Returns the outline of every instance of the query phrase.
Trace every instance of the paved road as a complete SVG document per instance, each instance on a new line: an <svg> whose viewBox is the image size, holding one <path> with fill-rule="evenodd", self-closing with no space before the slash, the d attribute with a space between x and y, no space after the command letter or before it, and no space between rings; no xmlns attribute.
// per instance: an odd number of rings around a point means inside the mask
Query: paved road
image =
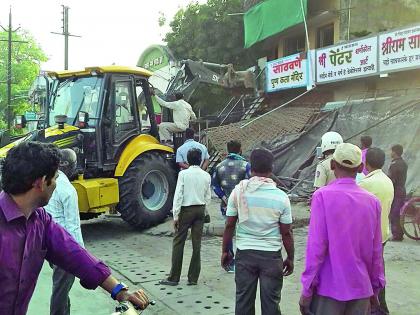
<svg viewBox="0 0 420 315"><path fill-rule="evenodd" d="M202 276L198 287L187 287L185 275L179 286L174 288L156 285L159 279L164 278L170 267L171 238L162 236L152 236L131 231L125 224L115 219L104 219L97 222L83 225L83 231L86 241L87 248L107 262L132 288L141 285L159 302L157 306L151 307L143 314L233 314L234 288L233 275L226 273L219 268L220 244L220 237L208 237L203 240ZM387 245L386 252L387 275L389 284L387 294L392 314L399 315L418 315L420 308L418 297L420 290L420 272L419 268L420 258L420 244L412 241L406 241L402 243L391 243ZM302 228L295 231L296 245L296 273L287 279L283 291L282 307L283 313L291 315L298 314L296 305L299 294L299 276L303 267L303 253L306 234L306 229ZM72 290L73 314L83 315L88 314L106 315L112 312L112 301L98 289L96 292L85 291L78 285ZM31 306L30 315L47 314L48 304L50 269L45 267ZM187 244L185 255L186 265L190 256L190 244ZM185 264L183 274L187 273Z"/></svg>
<svg viewBox="0 0 420 315"><path fill-rule="evenodd" d="M157 236L155 232L157 228L141 233L135 232L118 218L102 218L82 224L86 246L91 252L102 259L113 268L124 282L133 288L141 285L152 297L158 301L157 305L149 308L142 314L181 314L185 315L196 314L234 314L234 275L225 273L219 266L221 243L221 237L205 237L202 244L202 275L197 287L186 286L186 276L191 250L191 243L186 244L183 275L179 287L168 287L157 285L158 280L164 278L170 267L171 244L172 238L167 236ZM420 242L407 240L402 243L389 243L386 247L386 266L389 285L387 291L389 305L393 315L420 315ZM302 271L307 228L295 229L296 249L296 273L285 280L281 306L284 315L298 315L297 303L300 289L299 278ZM83 290L78 283L71 292L73 314L82 315L110 315L113 308L112 300L99 289L94 292ZM48 302L51 271L45 265L30 308L29 315L48 314Z"/></svg>

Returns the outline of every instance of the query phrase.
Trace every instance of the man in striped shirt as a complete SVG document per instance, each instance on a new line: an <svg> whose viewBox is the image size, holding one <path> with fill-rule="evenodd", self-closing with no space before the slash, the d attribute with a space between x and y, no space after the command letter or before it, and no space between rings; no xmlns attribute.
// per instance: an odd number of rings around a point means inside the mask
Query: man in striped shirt
<svg viewBox="0 0 420 315"><path fill-rule="evenodd" d="M273 167L273 154L265 149L257 149L252 152L250 159L251 167L251 179L241 181L232 192L229 198L226 215L227 221L224 233L221 262L222 267L226 267L230 262L232 258L229 252L229 246L236 226L236 243L237 247L235 276L236 288L236 314L255 314L255 298L257 283L260 282L261 302L261 314L277 315L281 314L279 306L283 281L283 277L292 274L294 267L294 246L291 226L292 220L290 202L286 194L276 187L275 182L270 179ZM282 241L287 254L286 260L282 261L281 248Z"/></svg>

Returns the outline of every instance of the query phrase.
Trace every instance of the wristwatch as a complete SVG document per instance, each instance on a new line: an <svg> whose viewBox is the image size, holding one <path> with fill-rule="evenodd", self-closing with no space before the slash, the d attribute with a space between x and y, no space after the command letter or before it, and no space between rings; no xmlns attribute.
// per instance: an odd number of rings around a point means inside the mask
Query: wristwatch
<svg viewBox="0 0 420 315"><path fill-rule="evenodd" d="M111 292L111 295L112 299L117 300L117 298L116 298L119 293L124 290L126 291L128 290L128 286L121 282L115 286Z"/></svg>

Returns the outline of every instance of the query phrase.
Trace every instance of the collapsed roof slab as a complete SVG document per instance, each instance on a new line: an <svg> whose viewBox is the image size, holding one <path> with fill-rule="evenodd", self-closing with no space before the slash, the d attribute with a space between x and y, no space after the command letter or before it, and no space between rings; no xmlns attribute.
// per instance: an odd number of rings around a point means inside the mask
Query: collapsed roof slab
<svg viewBox="0 0 420 315"><path fill-rule="evenodd" d="M300 132L305 126L313 115L318 112L318 108L312 107L291 107L283 108L252 123L243 128L240 128L248 122L244 121L227 125L207 129L206 131L209 142L219 153L226 153L226 143L231 140L241 140L243 152L248 152L257 146L264 142L269 142L286 134Z"/></svg>

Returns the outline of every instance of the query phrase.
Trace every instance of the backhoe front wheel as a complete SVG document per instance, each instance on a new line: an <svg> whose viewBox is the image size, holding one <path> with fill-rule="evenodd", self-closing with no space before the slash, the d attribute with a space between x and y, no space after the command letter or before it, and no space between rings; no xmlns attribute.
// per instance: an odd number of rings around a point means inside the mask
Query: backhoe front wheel
<svg viewBox="0 0 420 315"><path fill-rule="evenodd" d="M163 154L156 152L150 152L142 155L135 159L130 165L123 176L119 178L120 201L118 205L117 209L121 214L122 218L134 227L145 228L155 225L163 221L168 215L172 207L173 196L176 184L176 172L174 167L170 161L164 158Z"/></svg>

